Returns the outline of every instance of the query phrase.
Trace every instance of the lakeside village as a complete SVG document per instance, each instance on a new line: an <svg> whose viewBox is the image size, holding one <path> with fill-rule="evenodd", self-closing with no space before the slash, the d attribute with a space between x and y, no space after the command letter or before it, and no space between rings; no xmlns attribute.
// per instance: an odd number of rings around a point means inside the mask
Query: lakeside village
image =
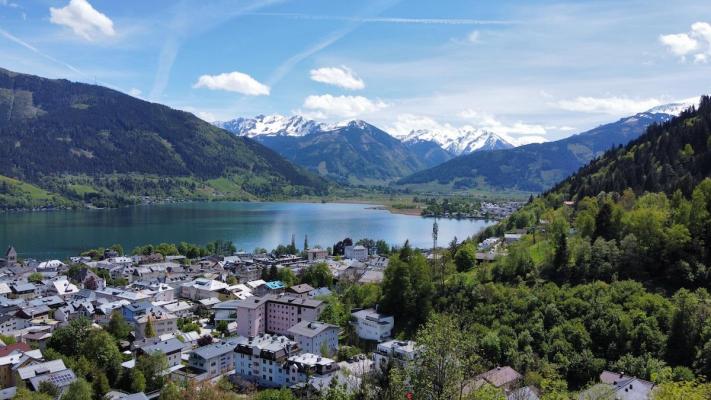
<svg viewBox="0 0 711 400"><path fill-rule="evenodd" d="M317 398L336 386L347 393L358 390L365 379L389 369L394 363L404 367L422 355L421 346L406 338L393 338L395 317L380 313L377 307L349 310L350 315L342 325L322 321L333 319L334 310L329 308L329 297L338 286L349 285L367 290L381 284L389 259L385 242L342 240L329 249L309 248L306 240L303 251L297 252L293 242L274 251L236 252L232 243L219 241L204 248L186 244L174 245L145 246L134 250L135 255L124 255L121 246L92 250L65 261L18 259L16 249L9 247L0 265L0 400L20 398L19 394L44 393L50 398L68 398L64 394L78 379L90 379L96 398L132 400L158 398L166 382L198 385L207 383L228 385L229 389L247 396L269 388L288 388L296 397ZM486 386L511 400L538 400L538 389L523 385L523 375L505 364L471 377L462 387L463 395ZM617 399L646 399L653 385L643 380L607 371L600 376L601 384L618 393ZM520 234L511 233L502 238L490 238L481 243L477 257L482 263L498 252L506 252L506 244L520 239ZM87 355L79 343L83 340L91 349ZM432 261L432 251L422 251Z"/></svg>

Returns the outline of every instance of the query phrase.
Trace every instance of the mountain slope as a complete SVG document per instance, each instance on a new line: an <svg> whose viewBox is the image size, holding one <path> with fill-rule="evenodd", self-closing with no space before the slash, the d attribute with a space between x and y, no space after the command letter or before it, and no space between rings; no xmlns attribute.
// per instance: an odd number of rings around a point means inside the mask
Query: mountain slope
<svg viewBox="0 0 711 400"><path fill-rule="evenodd" d="M0 69L0 174L46 186L50 178L70 175L96 177L111 175L147 175L175 178L188 177L199 182L222 177L230 176L245 194L258 195L279 195L285 188L290 191L309 193L325 190L325 182L295 167L271 150L247 138L237 137L211 125L186 112L171 109L165 106L140 100L107 88L61 80L52 80ZM140 194L142 189L138 186L133 192Z"/></svg>
<svg viewBox="0 0 711 400"><path fill-rule="evenodd" d="M703 179L711 176L711 97L703 96L697 109L693 107L681 113L678 117L659 125L650 126L645 134L625 146L611 150L581 169L574 175L554 187L552 191L561 193L571 198L581 198L588 195L595 195L602 191L613 191L620 192L629 187L637 193L648 192L663 192L670 194L677 190L688 196L696 185Z"/></svg>
<svg viewBox="0 0 711 400"><path fill-rule="evenodd" d="M429 140L409 140L402 143L420 160L423 161L427 169L443 163L455 157L454 155L442 148L437 142Z"/></svg>
<svg viewBox="0 0 711 400"><path fill-rule="evenodd" d="M212 124L227 130L240 136L246 136L252 138L262 135L279 136L302 136L324 130L327 130L325 124L321 124L298 115L290 117L279 115L259 115L253 118L244 118L242 117L227 121L217 121Z"/></svg>
<svg viewBox="0 0 711 400"><path fill-rule="evenodd" d="M459 129L441 130L420 129L411 131L410 133L399 138L404 142L409 143L415 141L432 141L438 144L443 149L455 156L481 151L498 150L512 148L515 146L495 133L480 129L471 127L464 127Z"/></svg>
<svg viewBox="0 0 711 400"><path fill-rule="evenodd" d="M380 184L428 167L426 163L420 159L406 146L398 140L379 129L362 121L352 121L347 124L330 130L317 132L302 136L262 135L254 137L257 141L273 149L289 160L316 172L322 176L344 183L359 184Z"/></svg>
<svg viewBox="0 0 711 400"><path fill-rule="evenodd" d="M583 165L612 147L626 143L642 134L649 125L669 120L672 115L654 110L637 114L558 141L526 145L510 149L474 153L458 157L436 167L416 173L397 182L402 185L427 184L434 183L459 188L481 188L508 189L537 192L543 191L570 175Z"/></svg>

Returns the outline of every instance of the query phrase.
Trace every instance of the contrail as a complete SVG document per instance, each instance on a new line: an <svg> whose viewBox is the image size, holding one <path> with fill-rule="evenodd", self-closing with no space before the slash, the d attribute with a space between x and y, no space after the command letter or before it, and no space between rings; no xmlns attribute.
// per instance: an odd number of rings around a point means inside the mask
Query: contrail
<svg viewBox="0 0 711 400"><path fill-rule="evenodd" d="M442 19L438 18L410 18L388 17L368 17L348 16L314 15L295 13L278 13L254 12L246 15L280 17L294 19L321 20L327 20L363 23L382 23L405 24L445 25L507 25L520 23L519 21L507 20L489 20L469 19L447 18Z"/></svg>

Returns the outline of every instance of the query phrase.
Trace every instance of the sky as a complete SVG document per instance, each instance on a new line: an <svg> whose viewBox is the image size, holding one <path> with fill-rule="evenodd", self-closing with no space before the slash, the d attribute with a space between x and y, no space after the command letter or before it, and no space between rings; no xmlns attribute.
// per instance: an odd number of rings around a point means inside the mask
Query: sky
<svg viewBox="0 0 711 400"><path fill-rule="evenodd" d="M0 67L20 72L103 85L143 99L189 111L208 121L263 114L300 114L326 123L361 118L397 136L415 129L454 129L472 126L496 132L519 144L561 138L662 104L691 99L711 91L711 8L706 0L554 1L308 0L152 1L79 0L0 0Z"/></svg>

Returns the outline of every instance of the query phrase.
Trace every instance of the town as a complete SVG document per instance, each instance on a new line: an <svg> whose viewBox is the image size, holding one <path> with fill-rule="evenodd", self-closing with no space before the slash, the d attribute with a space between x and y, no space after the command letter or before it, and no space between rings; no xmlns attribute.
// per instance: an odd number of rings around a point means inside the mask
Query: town
<svg viewBox="0 0 711 400"><path fill-rule="evenodd" d="M218 241L203 248L188 244L138 247L128 256L119 245L90 250L67 260L22 260L11 246L0 261L0 341L0 400L20 398L19 394L43 393L53 398L69 398L64 395L82 376L90 376L94 395L113 400L157 399L167 382L183 385L215 384L232 392L253 395L271 389L289 390L295 398L316 398L337 390L347 394L362 391L365 384L386 376L393 367L404 368L428 353L416 342L395 332L395 317L380 312L375 299L354 304L346 318L339 318L335 291L353 290L378 291L392 255L403 249L389 248L381 241L343 239L331 248L309 247L307 237L300 252L293 243L270 252L258 249L251 253L235 251L231 242ZM467 377L459 394L489 390L511 400L538 400L538 388L524 385L523 375L505 364ZM654 384L617 371L604 371L599 384L627 399L646 399ZM476 262L485 262L522 235L511 233L502 238L488 238L479 245ZM76 342L80 337L90 342L92 355L84 355ZM429 261L437 260L432 250L421 251ZM368 302L369 307L354 307Z"/></svg>

